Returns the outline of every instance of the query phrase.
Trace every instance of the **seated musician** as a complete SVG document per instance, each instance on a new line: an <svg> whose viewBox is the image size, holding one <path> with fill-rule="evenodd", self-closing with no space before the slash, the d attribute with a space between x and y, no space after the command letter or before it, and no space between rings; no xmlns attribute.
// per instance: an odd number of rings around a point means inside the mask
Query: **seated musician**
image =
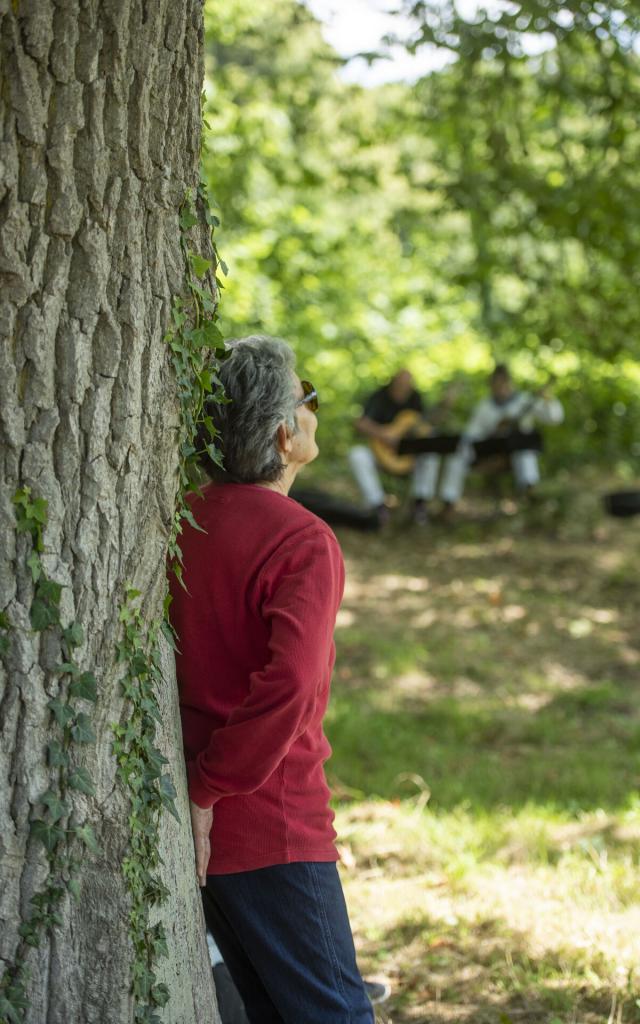
<svg viewBox="0 0 640 1024"><path fill-rule="evenodd" d="M371 509L376 511L381 526L387 521L388 513L385 503L385 495L379 475L379 467L397 475L412 474L413 522L417 525L425 525L428 520L427 503L435 496L440 465L440 456L436 454L412 456L396 456L398 444L409 428L406 424L425 426L429 421L433 422L448 403L447 398L430 413L426 413L421 396L415 387L413 377L406 368L396 373L389 383L375 391L365 402L362 414L355 423L356 431L369 441L369 445L356 445L349 451L349 462L366 504Z"/></svg>
<svg viewBox="0 0 640 1024"><path fill-rule="evenodd" d="M446 511L451 511L462 495L467 473L475 457L472 442L506 435L514 431L528 432L533 430L535 423L548 424L560 424L564 418L564 411L560 402L547 394L546 390L533 394L515 389L511 375L506 365L497 364L489 379L490 395L475 406L465 429L457 452L445 461L440 493ZM537 451L524 448L510 452L509 457L516 487L522 493L530 492L540 480Z"/></svg>

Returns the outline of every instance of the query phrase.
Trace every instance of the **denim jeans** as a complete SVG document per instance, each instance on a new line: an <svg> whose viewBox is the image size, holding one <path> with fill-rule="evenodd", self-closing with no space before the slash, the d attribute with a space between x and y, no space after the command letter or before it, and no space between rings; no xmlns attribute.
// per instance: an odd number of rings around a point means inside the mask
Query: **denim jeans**
<svg viewBox="0 0 640 1024"><path fill-rule="evenodd" d="M357 967L352 936L340 880L335 863L301 862L230 874L208 876L202 895L205 918L243 1000L251 1024L374 1024L374 1014Z"/></svg>

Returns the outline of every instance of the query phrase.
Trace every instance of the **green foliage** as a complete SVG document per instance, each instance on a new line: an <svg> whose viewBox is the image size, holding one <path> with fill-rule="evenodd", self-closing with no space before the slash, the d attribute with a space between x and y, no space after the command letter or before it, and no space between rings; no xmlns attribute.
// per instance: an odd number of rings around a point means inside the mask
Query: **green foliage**
<svg viewBox="0 0 640 1024"><path fill-rule="evenodd" d="M452 3L407 3L416 27L409 46L446 46L451 62L414 85L396 84L366 90L338 79L339 57L329 48L311 14L296 0L234 0L223 9L207 6L207 112L215 142L203 159L208 179L224 210L223 237L231 268L222 326L227 335L261 331L283 335L295 346L304 376L312 378L321 392L320 447L326 457L344 454L359 398L406 363L432 399L449 379L463 374L468 383L451 426L459 427L481 390L493 358L508 359L523 386L539 386L550 372L559 377L555 389L567 409L566 427L553 432L552 457L559 465L581 459L630 460L640 427L640 352L636 337L640 220L633 196L638 187L640 133L635 119L640 85L638 54L632 43L639 19L626 2L606 5L590 0L559 5L543 0L504 5L504 12L461 17Z"/></svg>
<svg viewBox="0 0 640 1024"><path fill-rule="evenodd" d="M10 643L8 633L11 628L11 623L6 612L0 612L0 655L7 654L10 648Z"/></svg>
<svg viewBox="0 0 640 1024"><path fill-rule="evenodd" d="M36 631L41 631L60 623L59 606L63 587L58 583L47 578L44 573L40 556L44 548L43 531L47 521L47 501L43 498L31 499L31 489L27 485L17 491L13 498L16 515L16 525L18 533L28 533L32 542L32 549L26 562L35 585L35 591L30 610L31 627Z"/></svg>
<svg viewBox="0 0 640 1024"><path fill-rule="evenodd" d="M161 680L158 643L161 631L172 641L168 618L169 598L164 600L164 621L147 626L139 603L140 591L128 585L120 614L124 634L118 646L118 659L124 668L121 686L126 708L126 720L114 726L113 752L118 764L118 775L129 798L130 847L121 867L130 896L129 932L133 948L132 981L136 1024L155 1024L161 1020L155 1011L165 1005L169 997L167 987L157 983L155 969L158 958L167 954L166 936L161 924L150 925L150 911L166 898L167 892L159 880L159 819L163 808L179 820L175 805L176 791L169 774L164 771L167 760L155 744L156 726L162 720L156 693ZM196 525L186 501L187 492L198 486L201 478L198 466L200 431L203 427L207 453L218 463L222 457L215 445L216 431L206 409L207 401L226 401L217 370L226 353L218 321L216 288L223 285L215 275L218 267L226 274L226 265L220 260L212 233L219 222L210 209L206 185L202 182L195 193L187 191L179 216L186 296L175 296L171 322L165 338L170 350L180 408L182 431L179 466L179 483L173 525L167 546L171 568L181 581L182 563L179 542L182 519ZM208 258L192 250L188 234L204 221L207 227ZM95 692L95 679L84 673L73 684L76 691L89 699ZM75 787L81 789L91 781L77 774L73 776Z"/></svg>
<svg viewBox="0 0 640 1024"><path fill-rule="evenodd" d="M136 1005L135 1022L145 1022L154 1020L154 1008L165 1004L165 989L155 983L155 963L166 951L165 936L160 926L151 926L149 920L150 910L164 899L165 890L156 877L159 866L159 815L165 806L177 817L174 803L175 789L162 770L168 761L155 744L156 725L160 718L156 692L161 679L158 646L158 626L147 628L139 603L140 592L128 586L120 615L124 634L118 648L118 659L124 668L121 686L126 702L126 721L113 726L114 737L113 750L118 765L117 772L130 800L129 827L131 836L129 850L123 861L122 870L130 896L129 928L134 954L132 973L132 990Z"/></svg>
<svg viewBox="0 0 640 1024"><path fill-rule="evenodd" d="M465 216L467 244L452 256L450 273L480 290L482 321L498 350L510 351L523 345L534 350L560 342L565 349L611 358L628 352L637 310L629 289L629 267L636 264L640 242L640 224L629 212L635 185L630 171L637 161L639 136L632 117L640 95L639 60L631 44L639 23L624 4L604 5L596 0L563 4L527 0L490 17L482 10L472 17L461 17L452 4L421 3L410 5L418 27L412 49L425 44L444 46L455 59L445 71L422 81L415 90L416 106L405 127L416 115L433 148L434 171L421 186L439 193L444 207Z"/></svg>
<svg viewBox="0 0 640 1024"><path fill-rule="evenodd" d="M83 631L77 622L61 627L60 606L63 586L48 577L41 559L48 514L47 499L32 496L31 488L24 486L13 496L17 532L30 537L31 549L25 561L33 583L33 594L30 611L31 626L35 632L56 629L64 660L55 668L61 682L59 695L47 703L59 736L50 740L47 750L47 760L52 773L52 785L40 798L39 816L31 820L31 837L43 846L50 872L44 887L32 896L28 916L19 929L21 941L13 962L8 965L0 983L0 1024L16 1024L23 1020L28 1005L27 988L29 976L23 965L28 947L38 947L45 933L63 922L58 909L67 892L78 899L78 883L75 875L82 856L77 843L87 846L97 856L99 849L91 825L78 823L70 792L74 790L91 797L95 792L93 781L85 768L73 763L73 743L95 743L95 734L88 715L78 707L78 700L95 702L97 684L92 672L83 672L75 660L74 650L83 643ZM7 616L3 614L0 625L4 629L11 628Z"/></svg>
<svg viewBox="0 0 640 1024"><path fill-rule="evenodd" d="M225 401L222 385L217 372L225 353L223 337L218 325L217 299L215 284L222 286L215 273L218 266L226 268L219 257L213 236L218 219L211 213L206 185L201 182L195 195L188 190L180 211L181 245L184 262L187 297L175 296L172 311L172 321L165 339L171 351L182 421L179 472L179 489L173 527L169 542L169 557L176 575L181 579L181 559L179 545L182 519L192 520L185 495L200 483L198 436L200 428L204 428L206 452L219 465L222 456L216 445L216 433L212 420L206 413L205 404L208 399L219 402ZM199 223L199 213L207 226L211 258L201 257L189 247L188 232Z"/></svg>

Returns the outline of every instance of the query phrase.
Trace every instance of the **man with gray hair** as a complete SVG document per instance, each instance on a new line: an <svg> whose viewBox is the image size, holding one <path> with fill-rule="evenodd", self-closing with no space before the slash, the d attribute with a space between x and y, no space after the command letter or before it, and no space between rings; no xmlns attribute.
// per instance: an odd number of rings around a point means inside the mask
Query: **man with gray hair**
<svg viewBox="0 0 640 1024"><path fill-rule="evenodd" d="M336 539L329 527L287 495L298 472L318 455L316 440L318 397L314 386L296 376L292 350L279 339L256 336L235 341L219 372L229 403L211 403L207 410L219 435L225 470L220 470L205 452L203 464L214 480L189 501L198 529L186 525L182 540L184 589L172 581L171 619L178 637L177 669L197 871L207 924L240 993L251 1024L373 1024L373 1012L357 967L349 921L336 866L338 857L323 765L331 751L322 729L335 653L332 634L344 584L344 562Z"/></svg>

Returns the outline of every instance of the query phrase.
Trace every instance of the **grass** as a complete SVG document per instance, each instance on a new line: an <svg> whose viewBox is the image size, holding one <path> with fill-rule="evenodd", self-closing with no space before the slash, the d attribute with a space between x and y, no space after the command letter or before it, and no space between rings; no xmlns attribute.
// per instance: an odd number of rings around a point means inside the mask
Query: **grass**
<svg viewBox="0 0 640 1024"><path fill-rule="evenodd" d="M363 972L390 977L394 993L378 1020L396 1024L438 1022L582 1024L640 1022L640 906L637 900L640 852L640 661L637 576L640 523L603 520L594 501L587 506L551 495L533 514L497 520L464 518L455 526L417 531L398 525L380 537L340 532L348 570L347 590L336 633L338 654L327 733L335 751L327 769L334 788L345 884Z"/></svg>

